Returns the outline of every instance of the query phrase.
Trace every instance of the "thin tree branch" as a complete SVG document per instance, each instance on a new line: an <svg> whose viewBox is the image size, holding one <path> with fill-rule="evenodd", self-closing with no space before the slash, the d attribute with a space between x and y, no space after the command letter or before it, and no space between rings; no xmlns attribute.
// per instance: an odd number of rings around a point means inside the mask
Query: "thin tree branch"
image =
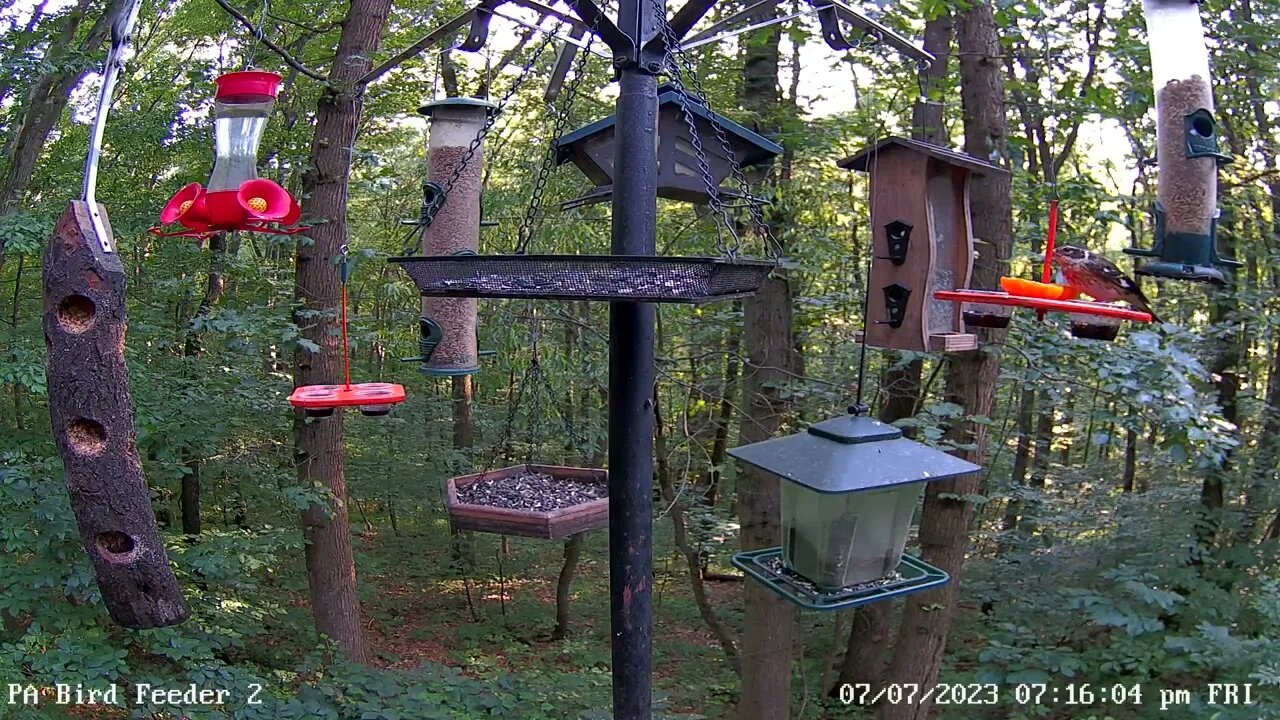
<svg viewBox="0 0 1280 720"><path fill-rule="evenodd" d="M318 81L325 82L328 78L324 75L305 66L287 51L272 41L245 16L225 0L215 0L225 11L251 32L256 39L283 59L286 64L303 74Z"/></svg>

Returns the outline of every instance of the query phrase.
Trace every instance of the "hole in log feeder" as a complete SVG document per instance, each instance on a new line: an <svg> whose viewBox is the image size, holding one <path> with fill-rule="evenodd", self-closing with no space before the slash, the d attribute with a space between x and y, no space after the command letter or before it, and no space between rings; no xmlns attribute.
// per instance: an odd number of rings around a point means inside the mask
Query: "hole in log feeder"
<svg viewBox="0 0 1280 720"><path fill-rule="evenodd" d="M67 433L68 439L73 449L78 453L84 455L96 455L102 453L106 448L105 430L103 426L96 421L85 418L77 418L69 424Z"/></svg>
<svg viewBox="0 0 1280 720"><path fill-rule="evenodd" d="M105 531L98 534L96 541L98 548L107 559L116 561L123 560L125 556L133 552L135 545L133 538L124 532L116 531Z"/></svg>
<svg viewBox="0 0 1280 720"><path fill-rule="evenodd" d="M96 307L92 300L82 295L72 294L62 300L58 308L58 321L61 328L68 333L80 334L89 330L93 325L96 312Z"/></svg>

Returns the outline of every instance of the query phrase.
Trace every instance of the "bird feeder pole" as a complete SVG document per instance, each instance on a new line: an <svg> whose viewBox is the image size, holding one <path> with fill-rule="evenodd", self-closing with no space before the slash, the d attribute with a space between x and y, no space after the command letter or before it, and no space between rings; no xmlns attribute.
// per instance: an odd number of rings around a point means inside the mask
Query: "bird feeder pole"
<svg viewBox="0 0 1280 720"><path fill-rule="evenodd" d="M655 312L653 304L616 302L610 304L608 435L610 518L609 536L613 697L614 720L647 720L651 717L653 449L654 420L652 398L655 375ZM619 71L619 95L616 103L617 139L614 164L617 170L612 218L612 252L616 255L655 256L657 200L657 72L661 69L662 53L655 54L644 43L659 33L656 12L665 12L663 0L620 0L618 28L630 39L629 47L612 46L615 66Z"/></svg>

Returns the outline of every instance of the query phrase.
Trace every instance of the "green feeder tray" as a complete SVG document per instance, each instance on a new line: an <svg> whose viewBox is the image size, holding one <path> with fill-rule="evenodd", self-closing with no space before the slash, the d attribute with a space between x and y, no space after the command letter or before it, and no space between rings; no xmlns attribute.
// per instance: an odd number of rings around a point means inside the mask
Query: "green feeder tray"
<svg viewBox="0 0 1280 720"><path fill-rule="evenodd" d="M948 573L910 555L903 555L895 574L888 578L835 590L823 590L799 575L785 568L782 562L783 551L781 546L734 554L731 560L732 564L779 595L806 609L822 611L838 611L947 585L951 579Z"/></svg>

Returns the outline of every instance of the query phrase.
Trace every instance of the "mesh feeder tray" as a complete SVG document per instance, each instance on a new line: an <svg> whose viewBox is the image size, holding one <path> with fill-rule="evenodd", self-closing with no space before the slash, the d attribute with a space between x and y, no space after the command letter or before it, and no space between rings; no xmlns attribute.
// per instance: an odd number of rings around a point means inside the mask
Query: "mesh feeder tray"
<svg viewBox="0 0 1280 720"><path fill-rule="evenodd" d="M585 532L606 527L609 521L608 472L600 469L525 464L482 473L450 478L446 488L446 509L456 529L546 539L563 539Z"/></svg>
<svg viewBox="0 0 1280 720"><path fill-rule="evenodd" d="M756 293L774 267L773 263L758 261L728 261L705 258L636 256L551 255L467 256L415 256L390 258L390 262L401 265L412 278L424 297L455 297L691 303L697 304L749 296Z"/></svg>

